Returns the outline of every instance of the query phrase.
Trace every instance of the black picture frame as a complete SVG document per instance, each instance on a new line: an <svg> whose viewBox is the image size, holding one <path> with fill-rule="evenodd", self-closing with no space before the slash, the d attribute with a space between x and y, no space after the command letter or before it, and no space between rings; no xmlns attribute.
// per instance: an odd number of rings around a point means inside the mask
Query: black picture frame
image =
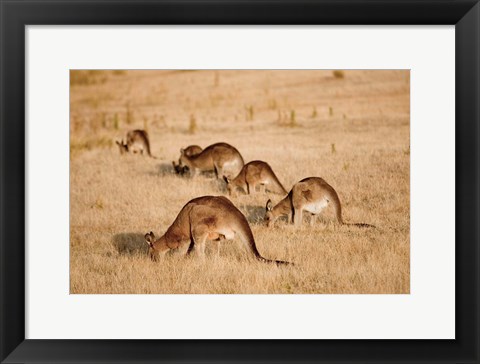
<svg viewBox="0 0 480 364"><path fill-rule="evenodd" d="M225 1L203 0L192 1L122 0L76 1L60 0L34 1L0 0L1 26L1 75L0 134L1 142L0 177L0 252L1 264L0 359L2 363L117 362L330 362L355 363L359 362L410 363L442 362L449 363L479 363L479 154L480 6L477 0L392 0L333 0ZM456 340L158 340L25 340L25 85L25 26L32 24L268 24L448 24L455 25L456 95Z"/></svg>

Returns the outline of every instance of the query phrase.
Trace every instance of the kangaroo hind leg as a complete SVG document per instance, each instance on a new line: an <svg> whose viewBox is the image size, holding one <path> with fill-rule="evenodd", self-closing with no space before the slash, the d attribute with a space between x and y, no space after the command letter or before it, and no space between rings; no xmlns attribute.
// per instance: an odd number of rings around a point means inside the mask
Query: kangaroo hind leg
<svg viewBox="0 0 480 364"><path fill-rule="evenodd" d="M296 227L300 227L302 223L303 216L303 212L301 208L299 208L294 210L293 220L294 224Z"/></svg>
<svg viewBox="0 0 480 364"><path fill-rule="evenodd" d="M199 256L203 259L205 259L205 249L206 243L208 236L208 230L203 226L197 226L192 232L192 238L194 242L195 248L195 250Z"/></svg>

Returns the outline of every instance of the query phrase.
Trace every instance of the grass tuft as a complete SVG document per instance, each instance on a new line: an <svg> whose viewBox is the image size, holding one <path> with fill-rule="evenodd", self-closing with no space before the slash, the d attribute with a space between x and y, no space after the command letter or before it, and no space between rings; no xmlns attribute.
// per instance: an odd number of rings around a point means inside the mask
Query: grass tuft
<svg viewBox="0 0 480 364"><path fill-rule="evenodd" d="M254 117L254 110L253 105L251 105L245 108L246 112L246 116L245 117L246 121L253 121Z"/></svg>
<svg viewBox="0 0 480 364"><path fill-rule="evenodd" d="M189 129L188 127L189 134L195 134L197 132L198 128L197 122L195 117L192 113L190 116L189 125Z"/></svg>

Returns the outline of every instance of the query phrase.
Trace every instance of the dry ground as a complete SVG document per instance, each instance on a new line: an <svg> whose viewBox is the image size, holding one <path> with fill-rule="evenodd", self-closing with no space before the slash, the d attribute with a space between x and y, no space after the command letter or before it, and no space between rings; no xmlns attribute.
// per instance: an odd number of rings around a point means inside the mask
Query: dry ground
<svg viewBox="0 0 480 364"><path fill-rule="evenodd" d="M410 281L409 142L409 71L346 71L336 77L331 71L74 71L71 75L71 102L70 271L71 293L409 293ZM198 143L202 147L221 141L228 142L238 148L246 161L260 159L268 162L287 189L304 177L321 176L336 189L344 206L344 221L373 223L378 229L366 229L335 225L330 207L322 221L311 228L307 220L299 231L280 220L272 231L261 224L265 204L269 196L275 203L281 199L278 195L241 195L231 200L249 219L260 253L266 257L292 261L295 267L278 267L250 260L238 242L225 243L217 257L214 243L207 250L207 259L203 261L175 254L156 264L147 258L143 235L152 229L158 237L168 228L184 204L196 196L225 194L224 184L206 176L190 180L172 174L171 161L179 158L179 148ZM134 155L120 156L114 141L133 128L146 128L150 135L154 159Z"/></svg>

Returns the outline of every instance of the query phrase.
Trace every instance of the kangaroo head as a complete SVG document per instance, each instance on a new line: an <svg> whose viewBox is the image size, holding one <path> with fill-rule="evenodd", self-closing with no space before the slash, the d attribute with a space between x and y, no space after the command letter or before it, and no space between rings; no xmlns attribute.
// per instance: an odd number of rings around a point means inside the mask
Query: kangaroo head
<svg viewBox="0 0 480 364"><path fill-rule="evenodd" d="M267 227L272 227L274 223L275 219L275 217L273 213L273 204L271 200L269 199L266 204L266 210L264 218L265 223L266 221Z"/></svg>
<svg viewBox="0 0 480 364"><path fill-rule="evenodd" d="M119 148L120 154L128 153L128 144L123 141L123 139L120 141L116 140L116 144L117 144Z"/></svg>
<svg viewBox="0 0 480 364"><path fill-rule="evenodd" d="M183 175L187 173L189 169L187 166L181 166L180 162L180 160L178 164L173 161L172 162L172 163L175 173L183 176Z"/></svg>
<svg viewBox="0 0 480 364"><path fill-rule="evenodd" d="M186 154L184 149L182 147L179 162L180 167L182 167L182 168L186 166L188 167L190 164L190 157Z"/></svg>
<svg viewBox="0 0 480 364"><path fill-rule="evenodd" d="M145 240L149 247L149 251L148 253L152 261L157 261L158 258L161 253L165 253L170 249L166 243L166 239L163 235L160 239L157 239L152 231L148 232L150 233L145 234Z"/></svg>
<svg viewBox="0 0 480 364"><path fill-rule="evenodd" d="M172 162L172 163L174 170L176 174L181 174L182 172L182 168L178 162L178 164L173 161Z"/></svg>

